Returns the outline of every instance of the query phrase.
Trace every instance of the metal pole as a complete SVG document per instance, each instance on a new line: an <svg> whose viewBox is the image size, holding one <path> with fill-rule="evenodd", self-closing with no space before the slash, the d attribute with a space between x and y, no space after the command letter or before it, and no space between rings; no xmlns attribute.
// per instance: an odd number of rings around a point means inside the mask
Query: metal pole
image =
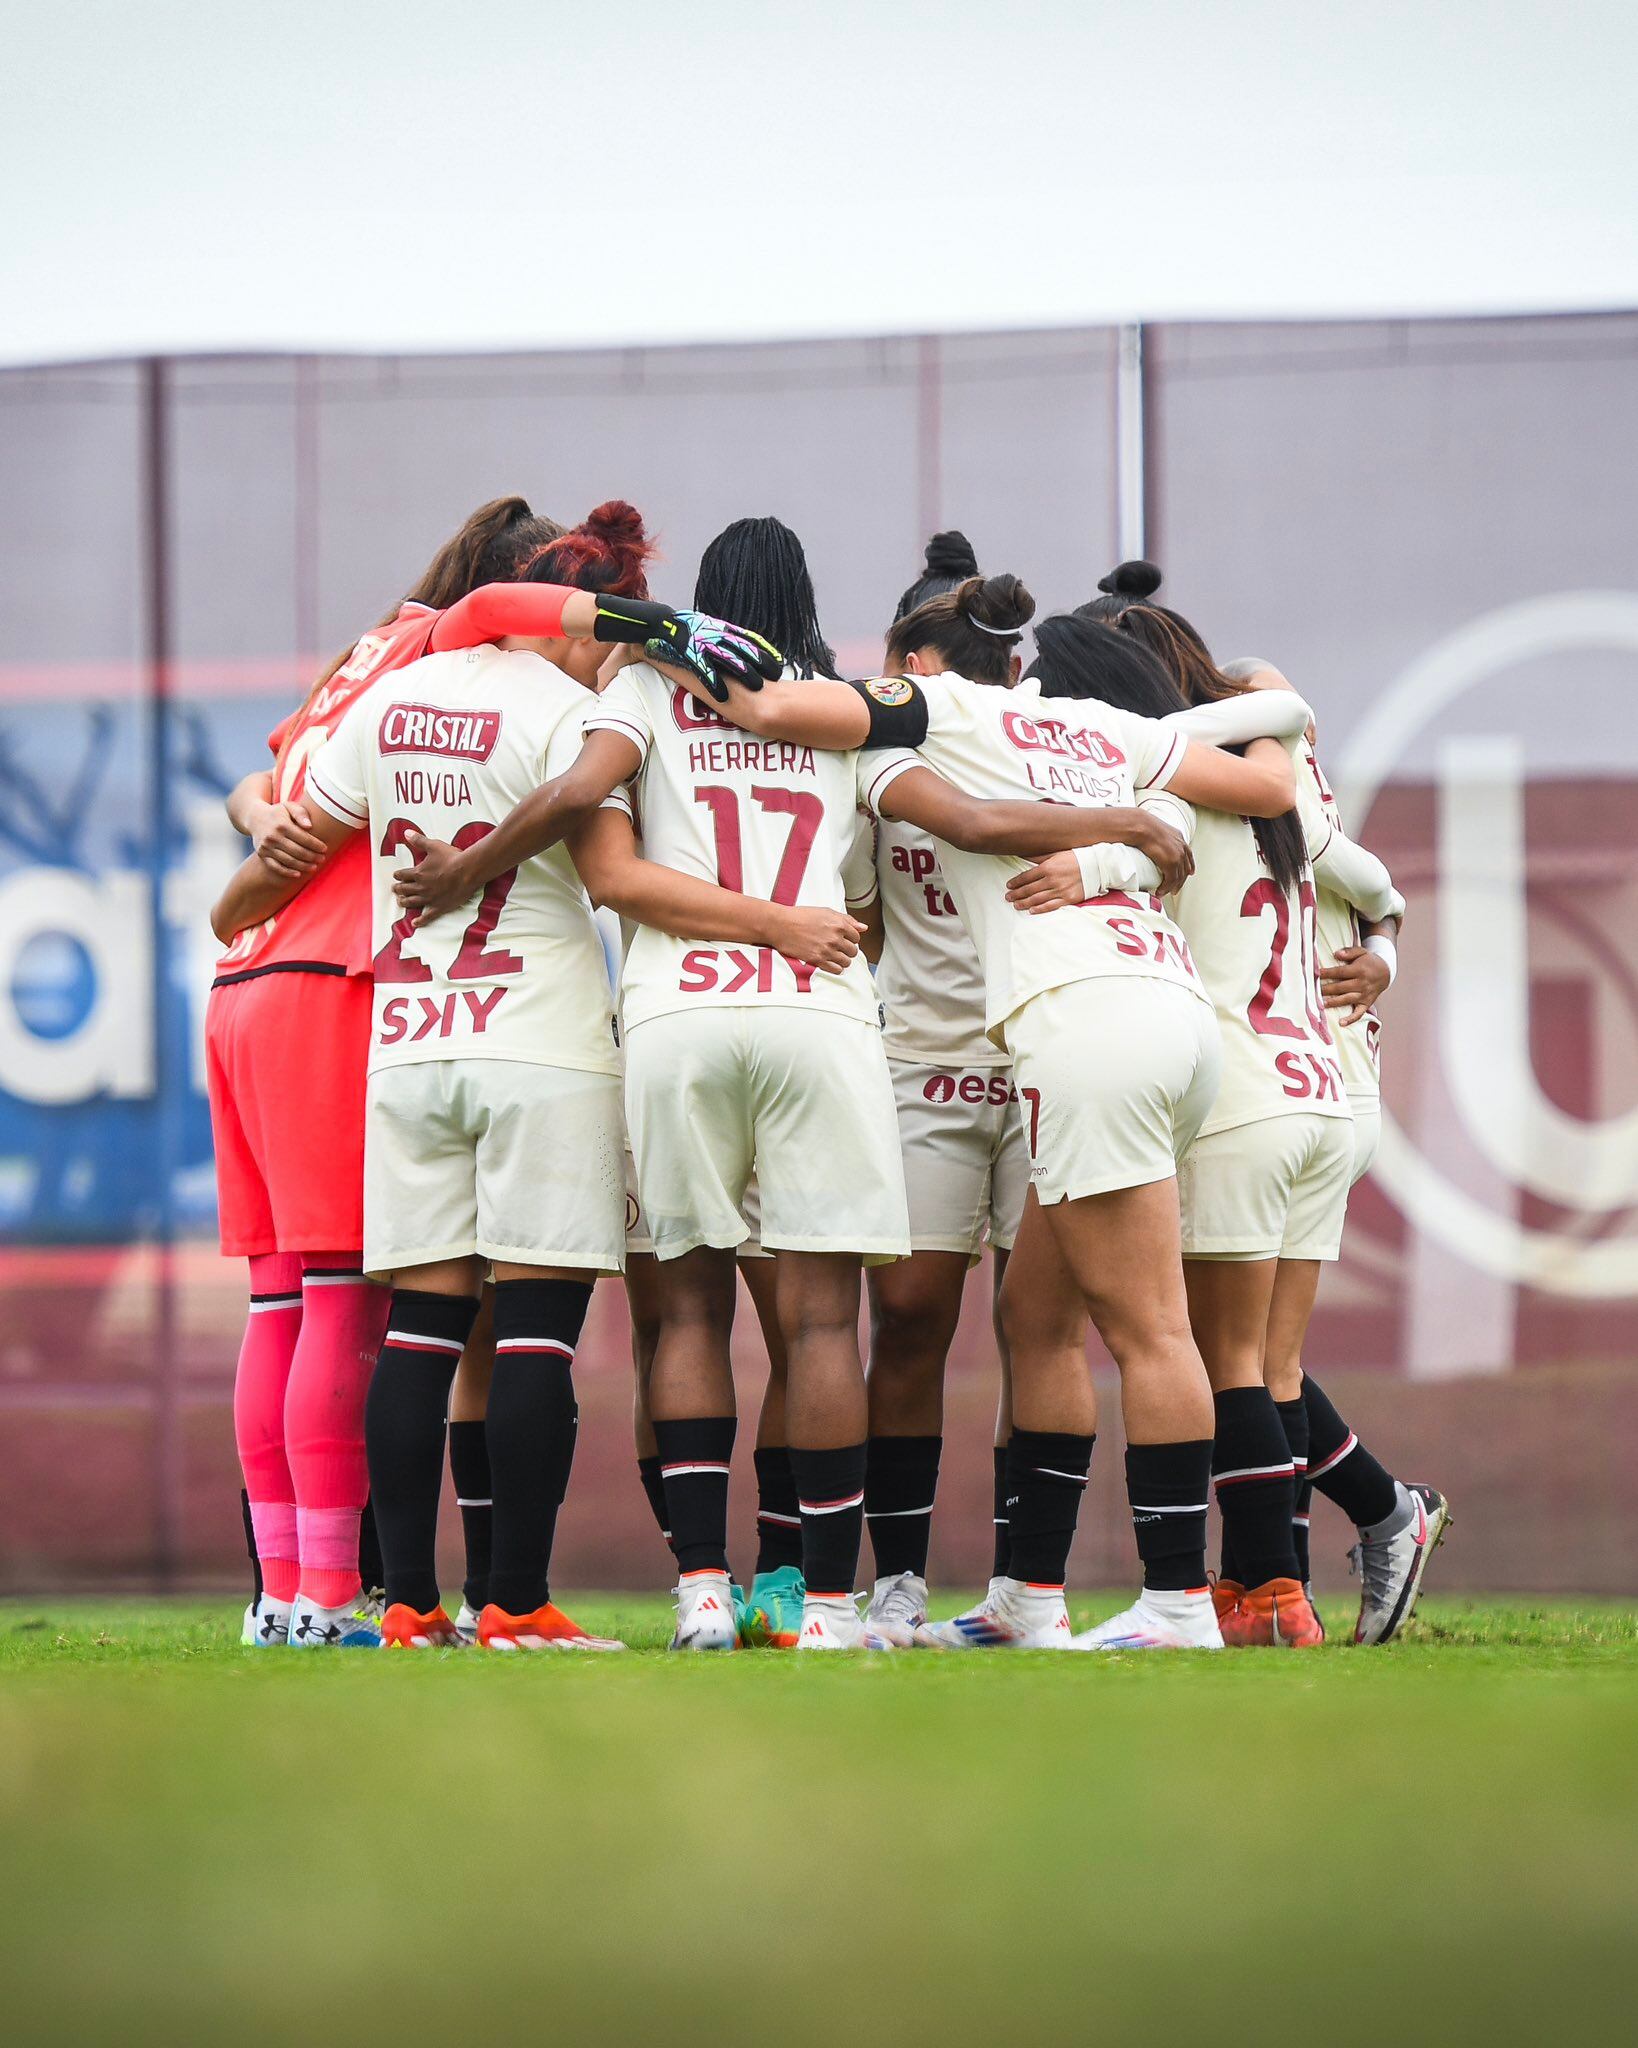
<svg viewBox="0 0 1638 2048"><path fill-rule="evenodd" d="M1144 354L1142 325L1130 322L1119 328L1116 399L1117 540L1119 558L1127 560L1143 557L1145 548Z"/></svg>
<svg viewBox="0 0 1638 2048"><path fill-rule="evenodd" d="M146 523L144 561L148 725L150 938L153 1015L155 1197L151 1233L155 1254L153 1390L154 1452L154 1571L162 1587L175 1587L181 1568L183 1463L175 1267L175 1179L179 1164L180 1089L185 1085L185 1051L173 981L166 891L175 834L171 769L171 705L174 649L170 597L169 375L166 361L155 356L146 362L142 489Z"/></svg>

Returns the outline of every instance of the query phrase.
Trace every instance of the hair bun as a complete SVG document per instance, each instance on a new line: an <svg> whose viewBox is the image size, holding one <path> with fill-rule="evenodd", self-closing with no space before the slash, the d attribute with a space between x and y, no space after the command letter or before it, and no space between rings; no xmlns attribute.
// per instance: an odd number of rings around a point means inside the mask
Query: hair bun
<svg viewBox="0 0 1638 2048"><path fill-rule="evenodd" d="M1163 580L1162 572L1155 564L1143 559L1135 559L1122 563L1099 580L1097 588L1105 593L1140 600L1150 597L1160 586Z"/></svg>
<svg viewBox="0 0 1638 2048"><path fill-rule="evenodd" d="M646 539L642 515L632 504L622 500L610 500L596 507L586 516L584 529L616 548L642 544Z"/></svg>
<svg viewBox="0 0 1638 2048"><path fill-rule="evenodd" d="M975 551L966 536L957 529L937 533L928 541L925 551L925 573L928 578L972 578L979 574Z"/></svg>
<svg viewBox="0 0 1638 2048"><path fill-rule="evenodd" d="M974 577L960 586L955 594L959 609L981 629L993 634L1019 634L1034 612L1035 602L1030 592L1015 575L1004 574L983 578Z"/></svg>

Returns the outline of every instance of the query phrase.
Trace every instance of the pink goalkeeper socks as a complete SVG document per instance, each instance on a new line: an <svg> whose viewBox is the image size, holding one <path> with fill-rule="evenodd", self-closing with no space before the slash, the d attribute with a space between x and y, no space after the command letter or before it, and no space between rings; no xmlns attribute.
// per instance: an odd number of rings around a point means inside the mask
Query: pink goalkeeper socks
<svg viewBox="0 0 1638 2048"><path fill-rule="evenodd" d="M294 1354L302 1321L301 1260L293 1255L275 1254L250 1258L251 1301L234 1387L234 1426L266 1593L276 1600L292 1601L298 1589L298 1537L294 1490L285 1447L285 1403Z"/></svg>
<svg viewBox="0 0 1638 2048"><path fill-rule="evenodd" d="M298 1509L302 1595L323 1606L336 1607L359 1593L358 1549L360 1517L369 1488L363 1436L364 1400L385 1328L391 1292L363 1281L357 1252L303 1254L301 1324L285 1400L285 1443Z"/></svg>

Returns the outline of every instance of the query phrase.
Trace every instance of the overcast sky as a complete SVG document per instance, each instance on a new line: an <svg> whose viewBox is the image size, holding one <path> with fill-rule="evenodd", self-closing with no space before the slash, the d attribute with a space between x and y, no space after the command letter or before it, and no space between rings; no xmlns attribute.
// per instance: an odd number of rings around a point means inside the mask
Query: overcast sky
<svg viewBox="0 0 1638 2048"><path fill-rule="evenodd" d="M1533 310L1638 305L1638 148L1632 104L1638 17L1629 0L1462 0L1456 5L1186 0L864 0L587 0L477 0L247 8L222 0L0 1L0 361L176 349L505 347L1040 325L1145 317Z"/></svg>

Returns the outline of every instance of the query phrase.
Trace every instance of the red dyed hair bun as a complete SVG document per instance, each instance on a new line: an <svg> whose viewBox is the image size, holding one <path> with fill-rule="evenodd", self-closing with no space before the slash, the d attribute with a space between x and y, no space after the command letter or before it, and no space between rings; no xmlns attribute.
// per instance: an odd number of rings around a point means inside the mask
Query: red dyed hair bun
<svg viewBox="0 0 1638 2048"><path fill-rule="evenodd" d="M524 580L553 583L620 596L648 597L646 566L656 551L640 513L628 501L610 500L593 509L584 522L538 550L523 571Z"/></svg>

